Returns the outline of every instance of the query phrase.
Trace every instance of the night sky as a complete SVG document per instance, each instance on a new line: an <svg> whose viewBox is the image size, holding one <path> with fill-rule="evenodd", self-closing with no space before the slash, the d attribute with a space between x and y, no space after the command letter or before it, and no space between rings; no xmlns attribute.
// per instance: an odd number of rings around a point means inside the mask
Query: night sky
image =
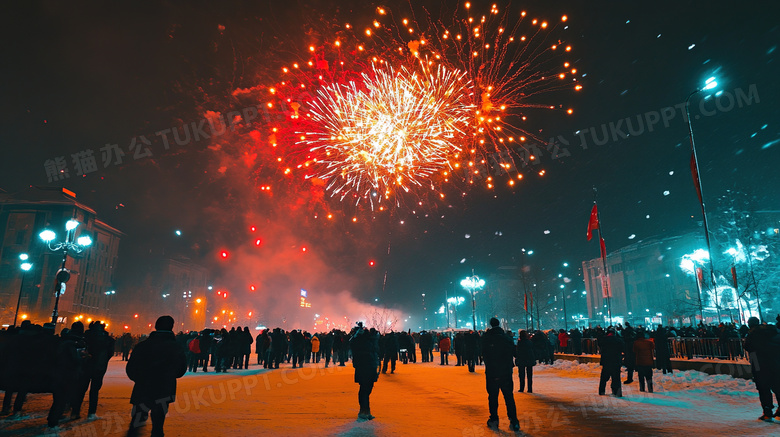
<svg viewBox="0 0 780 437"><path fill-rule="evenodd" d="M780 86L777 82L780 7L747 2L515 2L532 15L551 19L568 15L568 29L557 29L574 48L571 58L584 90L554 93L554 103L574 108L573 115L528 112L537 137L562 141L557 159L543 149L537 164L523 170L525 177L515 188L471 186L464 195L381 214L361 213L336 201L307 198L307 191L288 186L269 195L257 189L260 184L282 186L284 179L257 178L226 143L238 140L232 135L165 149L154 132L203 119L205 111L226 112L240 107L232 92L278 80L280 66L302 59L311 40L344 23L370 23L379 2L333 1L243 2L5 2L0 7L6 43L3 48L0 188L14 193L34 184L68 187L103 220L128 234L122 242L117 290L130 290L121 298L130 305L153 255L186 256L212 269L214 281L255 306L268 309L268 324L297 299L299 288L309 289L312 301L330 309L321 297L346 292L357 302L379 302L415 314L420 310L420 294L426 292L429 309L444 301L444 292L472 271L484 277L501 266L517 265L521 248L532 249L540 281L558 274L564 261L576 269L583 260L598 257L598 243L584 239L595 185L598 189L604 236L609 250L653 237L699 230L701 215L690 173L688 131L679 106L693 90L715 75L723 96L694 95L690 103L705 199L711 209L728 188L755 195L757 210L780 210L777 192L780 182ZM627 132L626 117L645 120L671 106L674 116L627 137L598 141L610 124ZM98 156L98 170L80 178L73 167L71 155L90 149ZM43 162L61 156L68 160L70 178L49 183ZM123 163L103 165L100 148L115 143L126 152ZM151 155L136 159L127 147L140 134L152 140ZM330 221L313 217L324 201L338 217ZM229 260L219 260L220 250L230 251ZM249 283L259 285L255 293L245 290Z"/></svg>

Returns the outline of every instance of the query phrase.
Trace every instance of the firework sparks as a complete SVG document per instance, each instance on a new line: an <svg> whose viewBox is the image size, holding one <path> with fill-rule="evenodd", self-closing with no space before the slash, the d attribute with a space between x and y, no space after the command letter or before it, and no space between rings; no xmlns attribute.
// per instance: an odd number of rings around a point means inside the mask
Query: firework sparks
<svg viewBox="0 0 780 437"><path fill-rule="evenodd" d="M362 83L334 84L319 90L311 108L311 121L320 129L306 133L304 141L314 155L324 157L320 163L323 169L315 176L329 181L328 190L342 198L355 191L358 199L367 198L372 204L388 198L399 188L407 192L416 187L423 186L430 177L449 165L451 158L458 154L469 129L473 107L469 102L472 92L470 83L463 72L451 71L442 66L429 70L423 63L420 75L403 67L398 72L388 66L372 69L371 73L363 73Z"/></svg>
<svg viewBox="0 0 780 437"><path fill-rule="evenodd" d="M523 172L544 177L545 170L535 166L532 174L528 166L540 162L526 142L532 139L544 144L538 129L529 120L535 109L554 110L569 114L574 110L550 102L549 93L563 89L581 90L580 74L569 58L572 47L551 33L558 27L566 28L568 16L549 22L516 10L501 12L496 4L480 16L469 3L440 21L427 14L423 23L416 21L415 5L410 3L407 17L385 8L378 8L376 17L364 26L345 25L337 33L325 35L320 43L306 45L299 61L280 67L282 80L270 86L261 86L263 107L276 122L256 138L258 146L264 148L280 171L295 186L295 181L308 180L313 191L324 192L337 199L372 206L394 198L393 203L423 205L426 195L444 199L445 183L481 183L492 189L500 176L512 187L524 178Z"/></svg>

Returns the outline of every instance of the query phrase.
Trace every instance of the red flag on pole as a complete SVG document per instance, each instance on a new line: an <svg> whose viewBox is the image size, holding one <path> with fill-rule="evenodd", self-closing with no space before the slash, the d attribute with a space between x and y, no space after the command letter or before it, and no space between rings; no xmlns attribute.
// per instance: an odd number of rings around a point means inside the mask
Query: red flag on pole
<svg viewBox="0 0 780 437"><path fill-rule="evenodd" d="M528 296L526 293L524 296L524 309L527 313L528 309Z"/></svg>
<svg viewBox="0 0 780 437"><path fill-rule="evenodd" d="M597 209L597 205L594 203L591 213L588 225L587 234L587 239L589 242L592 238L592 231L599 228L598 214Z"/></svg>
<svg viewBox="0 0 780 437"><path fill-rule="evenodd" d="M602 238L600 238L600 245L601 255L602 259L606 259L607 254L605 244L605 240Z"/></svg>
<svg viewBox="0 0 780 437"><path fill-rule="evenodd" d="M700 203L703 201L700 186L701 188L698 172L698 166L697 166L695 154L692 152L690 163L690 167L695 187Z"/></svg>
<svg viewBox="0 0 780 437"><path fill-rule="evenodd" d="M732 279L733 281L733 285L736 292L738 289L738 284L736 268L733 265L731 268Z"/></svg>
<svg viewBox="0 0 780 437"><path fill-rule="evenodd" d="M703 269L701 268L696 268L696 275L700 285L703 284Z"/></svg>

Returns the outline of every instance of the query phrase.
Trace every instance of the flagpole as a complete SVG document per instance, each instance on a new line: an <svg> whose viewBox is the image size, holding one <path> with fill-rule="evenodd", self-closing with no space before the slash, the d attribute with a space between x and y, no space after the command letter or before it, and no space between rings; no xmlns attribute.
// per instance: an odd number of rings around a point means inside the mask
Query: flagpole
<svg viewBox="0 0 780 437"><path fill-rule="evenodd" d="M609 283L609 276L607 272L606 261L606 249L601 250L601 246L600 249L600 253L602 260L602 264L603 272L605 279L605 283L607 284L606 291L607 305L608 309L609 323L611 325L613 320L612 316L611 307L611 287ZM600 216L600 212L596 209L598 224L598 228L597 228L600 246L604 240L603 239L602 233L601 229L603 225ZM595 186L593 187L594 201L594 205L598 204L597 203L597 190Z"/></svg>
<svg viewBox="0 0 780 437"><path fill-rule="evenodd" d="M709 258L710 276L713 291L715 295L715 300L718 313L719 323L721 320L720 308L713 259L713 253L711 249L710 236L706 211L701 182L699 175L699 168L698 159L696 151L689 109L690 98L699 93L702 89L698 89L691 93L686 100L686 119L689 130L689 136L691 148L691 168L698 196L700 203L703 221L703 225ZM759 313L759 318L762 322L764 320Z"/></svg>

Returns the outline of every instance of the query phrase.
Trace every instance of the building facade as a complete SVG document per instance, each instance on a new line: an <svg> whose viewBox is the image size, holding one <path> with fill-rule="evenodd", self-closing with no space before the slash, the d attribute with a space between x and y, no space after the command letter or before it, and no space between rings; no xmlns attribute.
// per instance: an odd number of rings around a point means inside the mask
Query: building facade
<svg viewBox="0 0 780 437"><path fill-rule="evenodd" d="M612 296L607 300L602 283L602 259L598 258L583 262L583 274L587 295L588 316L592 325L608 323L608 315L610 308L614 323L625 321L639 324L652 323L689 323L699 315L699 291L696 279L680 267L683 257L704 246L703 236L699 233L691 233L680 236L645 240L619 249L608 254L605 262Z"/></svg>
<svg viewBox="0 0 780 437"><path fill-rule="evenodd" d="M63 188L31 187L17 194L0 193L0 316L2 325L12 324L18 301L20 320L29 319L37 323L50 321L55 302L55 277L63 262L63 252L53 252L38 236L46 228L56 233L54 244L66 238L66 221L75 220L80 224L73 232L73 237L90 236L92 244L79 253L70 250L65 260L65 267L70 271L71 276L59 301L59 322L69 324L78 319L87 322L93 320L110 320L111 308L115 294L114 285L114 275L117 267L119 245L122 235L120 231L99 220L93 209L77 201L75 193ZM23 275L20 266L19 254L28 254L32 268Z"/></svg>

